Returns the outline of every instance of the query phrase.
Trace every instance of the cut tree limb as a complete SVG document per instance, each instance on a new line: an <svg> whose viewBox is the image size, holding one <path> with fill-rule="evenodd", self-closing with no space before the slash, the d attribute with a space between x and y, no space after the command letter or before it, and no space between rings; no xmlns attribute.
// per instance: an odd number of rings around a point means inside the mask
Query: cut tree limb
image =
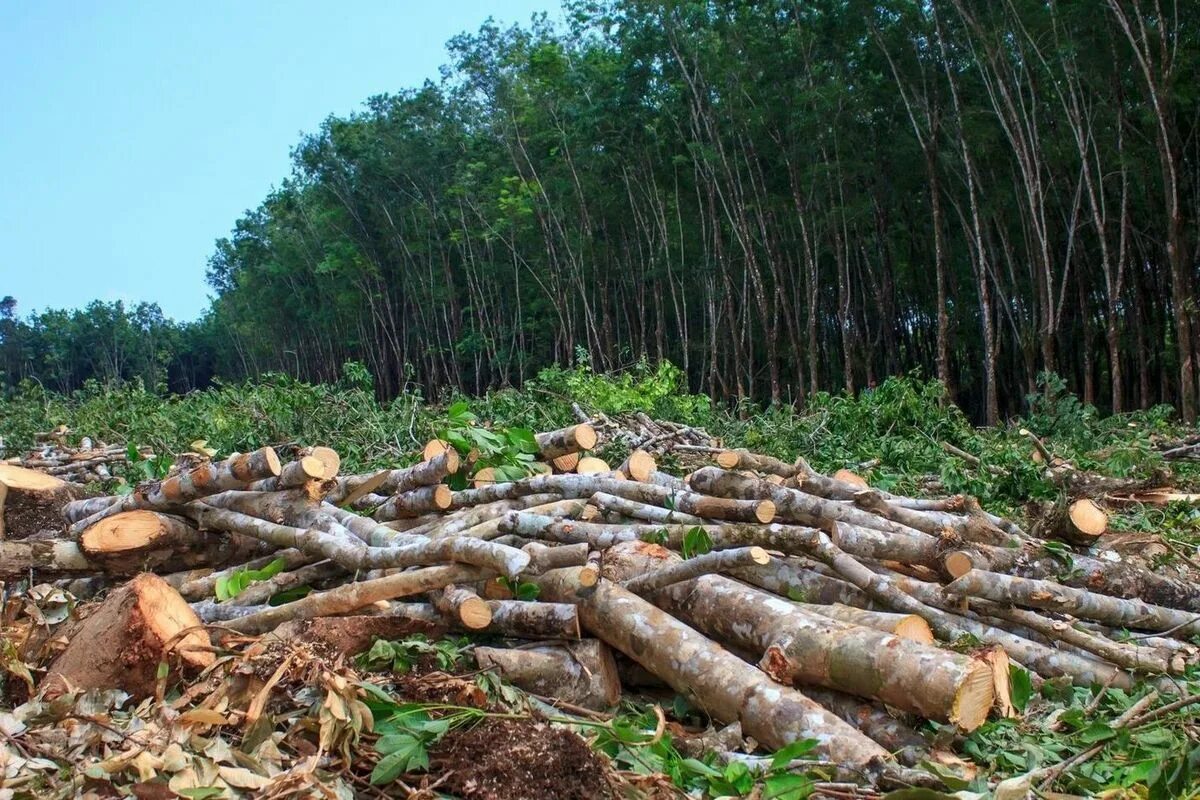
<svg viewBox="0 0 1200 800"><path fill-rule="evenodd" d="M539 450L538 456L540 460L551 461L560 457L594 448L598 439L595 429L590 424L583 423L554 431L536 434L535 436Z"/></svg>
<svg viewBox="0 0 1200 800"><path fill-rule="evenodd" d="M1065 586L1048 581L1022 578L979 570L971 570L945 586L946 593L962 597L977 597L997 602L1050 610L1097 621L1108 625L1161 632L1167 631L1181 639L1200 631L1200 614L1152 604L1136 599L1123 599Z"/></svg>
<svg viewBox="0 0 1200 800"><path fill-rule="evenodd" d="M685 560L670 562L651 572L647 572L624 581L622 585L627 589L640 595L647 595L659 589L706 574L727 572L740 567L761 566L770 562L771 558L767 551L759 547L745 547L725 550L717 550Z"/></svg>
<svg viewBox="0 0 1200 800"><path fill-rule="evenodd" d="M487 602L483 600L471 589L459 586L450 585L432 594L433 607L442 615L456 620L458 624L467 629L477 631L488 627L492 620L492 612Z"/></svg>
<svg viewBox="0 0 1200 800"><path fill-rule="evenodd" d="M597 639L586 639L561 645L547 645L518 649L476 647L473 654L480 669L493 670L510 682L533 694L552 697L579 706L596 710L606 710L620 702L621 688L615 661L607 645Z"/></svg>

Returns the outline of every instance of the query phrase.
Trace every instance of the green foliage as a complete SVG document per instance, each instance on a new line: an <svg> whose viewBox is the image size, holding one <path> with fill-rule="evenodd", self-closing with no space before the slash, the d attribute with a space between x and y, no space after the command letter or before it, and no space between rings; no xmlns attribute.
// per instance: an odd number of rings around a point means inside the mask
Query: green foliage
<svg viewBox="0 0 1200 800"><path fill-rule="evenodd" d="M374 718L374 731L379 735L375 748L380 757L370 777L371 784L389 784L402 774L426 770L429 766L428 748L454 728L473 723L489 715L480 709L448 705L409 703L399 703L377 686L365 682L362 686L367 695L366 703Z"/></svg>
<svg viewBox="0 0 1200 800"><path fill-rule="evenodd" d="M464 458L473 452L477 453L476 469L493 468L497 481L518 480L530 474L539 449L533 432L527 428L513 427L484 427L478 424L478 418L470 411L467 401L457 401L447 409L444 424L437 429L438 438L450 443ZM454 475L455 488L463 488L466 484L466 475Z"/></svg>
<svg viewBox="0 0 1200 800"><path fill-rule="evenodd" d="M704 528L698 526L688 529L683 538L681 552L684 558L688 559L708 553L712 550L712 539Z"/></svg>
<svg viewBox="0 0 1200 800"><path fill-rule="evenodd" d="M538 598L540 591L540 587L535 583L523 581L502 576L499 581L512 595L514 599L524 601L532 601Z"/></svg>
<svg viewBox="0 0 1200 800"><path fill-rule="evenodd" d="M217 580L214 587L214 591L217 601L223 602L235 597L252 584L270 579L284 570L286 563L283 559L275 559L260 569L240 568L235 570L227 576L222 577Z"/></svg>
<svg viewBox="0 0 1200 800"><path fill-rule="evenodd" d="M430 641L425 635L415 634L402 640L394 641L376 639L369 650L356 656L356 663L359 668L369 670L389 669L397 673L408 673L419 662L425 659L431 660L442 671L451 671L462 662L467 646L466 640L441 639L436 641Z"/></svg>

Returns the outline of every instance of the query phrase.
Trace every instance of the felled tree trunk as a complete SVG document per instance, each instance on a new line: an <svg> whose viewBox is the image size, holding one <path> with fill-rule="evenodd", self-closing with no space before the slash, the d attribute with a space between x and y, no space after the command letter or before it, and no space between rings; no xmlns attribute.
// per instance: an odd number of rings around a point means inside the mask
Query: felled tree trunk
<svg viewBox="0 0 1200 800"><path fill-rule="evenodd" d="M43 518L52 519L56 517L58 509L78 496L80 490L65 481L42 472L8 464L0 464L0 540L13 535L26 536L39 532L31 529L21 529L27 526L25 519L37 520Z"/></svg>
<svg viewBox="0 0 1200 800"><path fill-rule="evenodd" d="M287 621L348 613L377 602L426 592L457 583L469 583L483 579L487 574L474 567L453 565L423 568L370 580L346 584L323 592L314 593L294 602L264 609L253 614L230 622L226 627L242 633L254 634L263 633Z"/></svg>
<svg viewBox="0 0 1200 800"><path fill-rule="evenodd" d="M866 610L842 604L823 605L807 603L799 604L804 611L848 623L871 628L893 634L901 638L925 644L934 644L934 637L929 625L924 619L917 615Z"/></svg>
<svg viewBox="0 0 1200 800"><path fill-rule="evenodd" d="M118 574L129 574L140 570L179 569L202 564L212 566L243 561L266 552L267 548L256 539L225 533L203 534L180 517L146 510L135 510L106 517L83 531L79 538L80 549L89 560L104 567L106 571Z"/></svg>
<svg viewBox="0 0 1200 800"><path fill-rule="evenodd" d="M199 620L182 597L156 575L142 574L114 592L72 632L66 648L51 664L42 685L44 694L52 698L74 689L121 689L138 698L154 695L160 663L165 663L176 669L202 669L214 661L209 639Z"/></svg>
<svg viewBox="0 0 1200 800"><path fill-rule="evenodd" d="M899 763L913 767L923 758L928 748L928 743L915 729L879 705L848 694L817 688L806 688L806 693L815 701L868 736L891 753Z"/></svg>
<svg viewBox="0 0 1200 800"><path fill-rule="evenodd" d="M479 597L472 589L452 585L432 594L432 601L435 609L444 616L456 620L458 624L467 629L477 631L487 628L492 620L492 613L488 603Z"/></svg>
<svg viewBox="0 0 1200 800"><path fill-rule="evenodd" d="M394 495L376 509L372 516L378 520L391 520L406 517L414 517L424 513L445 511L451 507L452 493L449 487L443 484L414 489Z"/></svg>
<svg viewBox="0 0 1200 800"><path fill-rule="evenodd" d="M534 694L558 699L586 708L605 710L620 702L621 687L614 659L607 646L595 638L562 645L549 645L519 649L476 647L474 653L479 669L493 670L516 686Z"/></svg>
<svg viewBox="0 0 1200 800"><path fill-rule="evenodd" d="M740 567L766 565L771 559L770 555L761 547L746 547L714 551L685 560L666 562L659 568L633 577L623 583L627 589L641 595L647 595L659 589L706 574L727 572Z"/></svg>
<svg viewBox="0 0 1200 800"><path fill-rule="evenodd" d="M779 598L719 576L706 576L671 586L653 596L657 604L706 633L762 656L762 669L781 682L820 686L869 698L943 722L952 722L968 732L985 722L994 698L991 667L976 659L904 639L880 631L811 614Z"/></svg>
<svg viewBox="0 0 1200 800"><path fill-rule="evenodd" d="M1155 631L1169 631L1178 637L1186 637L1200 631L1200 614L1150 604L1140 600L1119 598L1064 586L1048 581L1026 579L978 570L971 570L945 586L946 593L962 597L977 597L997 602L1056 611L1114 626Z"/></svg>
<svg viewBox="0 0 1200 800"><path fill-rule="evenodd" d="M949 575L955 578L974 568L1032 579L1050 579L1065 585L1122 598L1137 598L1150 603L1200 613L1200 585L1158 574L1142 567L1123 562L1111 562L1072 552L1070 570L1064 570L1062 561L1042 548L1004 548L976 545L968 549L949 551L943 555L943 566Z"/></svg>
<svg viewBox="0 0 1200 800"><path fill-rule="evenodd" d="M1035 536L1042 538L1057 539L1073 544L1086 547L1094 545L1099 537L1105 533L1108 527L1108 516L1092 499L1082 498L1069 503L1063 502L1052 504L1043 509L1041 518L1032 529Z"/></svg>
<svg viewBox="0 0 1200 800"><path fill-rule="evenodd" d="M76 542L59 539L28 539L17 541L0 541L0 579L9 580L27 576L31 571L43 575L56 575L83 572L97 572L101 567L91 562L82 551Z"/></svg>
<svg viewBox="0 0 1200 800"><path fill-rule="evenodd" d="M768 456L753 453L746 450L726 450L719 453L716 457L717 464L725 470L736 470L751 471L776 475L782 478L790 478L797 474L799 467L787 464L781 460Z"/></svg>
<svg viewBox="0 0 1200 800"><path fill-rule="evenodd" d="M551 461L565 455L593 449L598 439L595 429L590 424L583 423L554 431L536 434L535 438L539 449L538 458L543 461Z"/></svg>
<svg viewBox="0 0 1200 800"><path fill-rule="evenodd" d="M815 565L805 559L794 557L780 559L776 558L766 565L740 568L733 572L733 577L795 601L824 605L839 604L861 608L868 608L872 602L870 596L848 582L822 574L815 569Z"/></svg>
<svg viewBox="0 0 1200 800"><path fill-rule="evenodd" d="M698 525L705 522L701 517L656 505L636 501L599 491L590 498L589 503L602 510L615 513L622 516L654 523Z"/></svg>
<svg viewBox="0 0 1200 800"><path fill-rule="evenodd" d="M577 640L581 638L581 631L576 608L573 604L507 600L486 600L491 613L491 622L484 628L469 632L521 639L542 640ZM448 618L430 604L403 602L389 602L383 615L412 621L413 626L423 622L431 625L436 624L452 630L461 631L465 630L456 618Z"/></svg>
<svg viewBox="0 0 1200 800"><path fill-rule="evenodd" d="M770 748L778 749L794 741L811 738L819 742L815 753L849 767L872 772L889 757L886 750L794 689L781 686L760 671L665 612L610 581L602 580L590 591L579 594L578 568L567 568L536 578L546 599L577 603L584 628L631 658L721 722L739 721L746 733Z"/></svg>

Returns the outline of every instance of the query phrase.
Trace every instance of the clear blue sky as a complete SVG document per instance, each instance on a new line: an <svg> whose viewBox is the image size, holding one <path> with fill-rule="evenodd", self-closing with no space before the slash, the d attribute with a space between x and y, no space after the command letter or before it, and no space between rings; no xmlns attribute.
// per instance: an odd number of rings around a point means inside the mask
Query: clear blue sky
<svg viewBox="0 0 1200 800"><path fill-rule="evenodd" d="M38 309L81 306L92 300L157 301L169 317L193 320L208 304L205 265L217 238L227 234L242 212L257 205L289 172L288 152L302 133L314 131L326 116L354 111L367 97L420 84L447 61L444 42L464 29L474 31L490 15L503 23L527 23L534 12L560 13L557 0L312 1L212 0L203 3L52 0L0 3L0 295L14 295L22 316Z"/></svg>

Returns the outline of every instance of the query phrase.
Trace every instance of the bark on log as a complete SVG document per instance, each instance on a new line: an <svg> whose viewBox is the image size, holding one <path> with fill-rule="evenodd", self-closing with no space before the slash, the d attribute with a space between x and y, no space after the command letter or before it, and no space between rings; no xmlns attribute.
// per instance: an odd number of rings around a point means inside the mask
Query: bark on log
<svg viewBox="0 0 1200 800"><path fill-rule="evenodd" d="M759 547L745 547L725 550L716 550L684 560L667 563L652 572L647 572L624 581L622 585L627 589L640 595L647 595L665 587L707 574L728 572L740 567L765 565L772 559L765 550Z"/></svg>
<svg viewBox="0 0 1200 800"><path fill-rule="evenodd" d="M802 558L789 557L781 559L776 558L764 566L741 568L732 573L733 577L794 601L825 605L841 604L861 608L868 608L872 602L871 597L848 582L822 574L815 569L816 565Z"/></svg>
<svg viewBox="0 0 1200 800"><path fill-rule="evenodd" d="M1150 570L1124 562L1112 562L1077 553L1071 553L1071 570L1064 570L1062 561L1055 554L1032 544L1020 549L1002 548L975 545L968 549L947 552L943 558L943 565L947 573L955 578L974 568L1032 579L1049 579L1058 581L1064 585L1122 598L1139 598L1150 603L1200 613L1200 585L1155 573Z"/></svg>
<svg viewBox="0 0 1200 800"><path fill-rule="evenodd" d="M451 507L452 493L449 487L443 484L433 485L394 495L376 509L372 516L379 521L418 516L425 513L445 511Z"/></svg>
<svg viewBox="0 0 1200 800"><path fill-rule="evenodd" d="M377 602L426 592L457 583L469 583L489 577L487 573L475 567L455 565L423 568L374 579L347 584L322 592L311 594L297 601L266 609L255 614L230 622L226 627L238 632L249 634L261 634L289 620L344 614Z"/></svg>
<svg viewBox="0 0 1200 800"><path fill-rule="evenodd" d="M641 449L635 449L630 454L618 467L617 469L633 480L646 483L657 469L657 464L653 456Z"/></svg>
<svg viewBox="0 0 1200 800"><path fill-rule="evenodd" d="M952 629L955 638L965 632L986 643L1000 645L1013 661L1043 677L1067 677L1079 686L1108 685L1129 690L1134 685L1130 676L1108 663L1067 651L1053 649L994 626L947 611L957 606L956 600L943 592L943 587L894 573L889 573L885 578L893 588L916 600L926 609L935 609ZM914 609L929 621L939 636L943 636L933 618Z"/></svg>
<svg viewBox="0 0 1200 800"><path fill-rule="evenodd" d="M522 510L541 507L538 513L562 517L576 517L586 504L578 499L564 500L561 495L550 493L535 494L468 507L457 506L453 499L457 492L452 494L452 508L458 509L448 514L443 514L433 522L412 529L408 532L439 538L455 535L498 519L510 510ZM469 534L480 538L493 538L480 532Z"/></svg>
<svg viewBox="0 0 1200 800"><path fill-rule="evenodd" d="M668 587L652 596L656 603L707 634L763 657L760 666L772 677L786 683L812 684L869 698L943 722L952 722L968 732L984 722L994 699L992 668L982 661L872 629L810 614L790 602L719 576L706 576Z"/></svg>
<svg viewBox="0 0 1200 800"><path fill-rule="evenodd" d="M581 631L576 607L569 603L554 603L508 600L486 600L492 616L487 628L471 632L521 639L544 640L552 639L575 640L581 639ZM384 615L410 620L414 625L421 622L461 631L465 630L453 619L447 619L430 604L403 602L390 602Z"/></svg>
<svg viewBox="0 0 1200 800"><path fill-rule="evenodd" d="M849 767L873 772L889 758L883 748L794 689L781 686L734 655L660 609L610 581L601 580L592 591L579 593L578 568L553 571L535 579L547 600L577 602L581 621L586 629L642 665L721 722L739 721L747 733L769 748L778 749L796 740L812 738L820 742L814 752Z"/></svg>
<svg viewBox="0 0 1200 800"><path fill-rule="evenodd" d="M836 521L878 530L891 534L911 535L919 532L908 526L886 519L858 508L772 484L766 481L729 472L713 467L705 467L691 474L687 484L695 491L714 496L747 499L768 499L773 501L777 514L781 520L813 525Z"/></svg>
<svg viewBox="0 0 1200 800"><path fill-rule="evenodd" d="M604 511L612 512L629 518L664 524L680 524L695 525L704 524L705 519L673 509L641 502L603 492L598 492L589 499L589 503Z"/></svg>
<svg viewBox="0 0 1200 800"><path fill-rule="evenodd" d="M1097 635L1078 629L1069 621L1053 620L1029 610L1007 607L987 601L971 598L970 608L987 616L1013 622L1042 634L1053 641L1061 641L1079 649L1093 654L1123 668L1137 671L1157 673L1181 673L1186 665L1174 662L1160 651L1151 648L1113 641L1101 635Z"/></svg>
<svg viewBox="0 0 1200 800"><path fill-rule="evenodd" d="M917 615L866 610L843 604L824 605L809 603L801 603L799 608L811 614L816 614L847 623L871 628L893 634L901 638L924 644L934 644L935 639L928 623L921 617Z"/></svg>
<svg viewBox="0 0 1200 800"><path fill-rule="evenodd" d="M143 573L116 590L89 616L82 621L70 636L67 647L50 665L41 689L46 697L55 697L71 690L120 688L138 699L153 695L158 679L157 674L161 662L182 670L201 669L214 662L209 638L185 600L159 577Z"/></svg>
<svg viewBox="0 0 1200 800"><path fill-rule="evenodd" d="M285 570L293 570L318 559L300 550L284 549L249 561L243 564L217 571L205 568L181 571L162 576L165 581L179 592L185 599L193 601L205 598L213 594L217 581L230 576L240 569L261 569L277 559L283 560Z"/></svg>
<svg viewBox="0 0 1200 800"><path fill-rule="evenodd" d="M532 574L539 574L552 569L575 566L582 566L586 564L589 556L589 548L586 542L572 545L561 545L550 547L538 542L531 542L520 548L530 556L530 564L526 571Z"/></svg>
<svg viewBox="0 0 1200 800"><path fill-rule="evenodd" d="M794 476L799 471L799 467L787 464L780 460L769 456L757 454L746 450L726 450L717 454L716 461L719 466L726 470L739 470L773 474L786 479Z"/></svg>
<svg viewBox="0 0 1200 800"><path fill-rule="evenodd" d="M493 670L516 686L536 695L551 697L579 706L596 710L606 710L616 705L621 699L621 686L612 654L604 643L595 639L585 639L563 645L548 645L519 649L476 647L473 654L480 669Z"/></svg>
<svg viewBox="0 0 1200 800"><path fill-rule="evenodd" d="M444 616L456 620L458 624L469 630L478 631L488 627L492 620L492 613L488 603L479 597L472 589L452 585L444 587L441 591L432 593L432 604L437 611Z"/></svg>
<svg viewBox="0 0 1200 800"><path fill-rule="evenodd" d="M899 763L909 766L915 766L923 759L928 748L928 743L914 728L894 716L878 704L851 695L813 687L805 690L812 699L845 721L861 731L891 753Z"/></svg>
<svg viewBox="0 0 1200 800"><path fill-rule="evenodd" d="M106 508L81 518L80 513L85 508L90 510L92 506L79 506L90 501L78 501L65 506L63 512L66 519L75 520L69 529L70 534L77 535L103 518L121 512L142 508L172 511L182 504L220 492L243 488L253 481L278 476L281 470L280 461L272 448L262 448L252 453L235 455L223 461L202 465L179 475L136 488L133 493L113 500Z"/></svg>
<svg viewBox="0 0 1200 800"><path fill-rule="evenodd" d="M559 457L582 451L590 450L595 447L598 438L595 430L590 424L583 423L554 431L536 434L535 437L539 450L538 456L540 460L551 461Z"/></svg>
<svg viewBox="0 0 1200 800"><path fill-rule="evenodd" d="M100 567L88 560L76 542L62 539L26 539L17 541L0 541L0 580L11 580L27 577L32 572L44 575L54 575L98 571Z"/></svg>
<svg viewBox="0 0 1200 800"><path fill-rule="evenodd" d="M1200 614L1152 604L1136 599L1123 599L1065 586L1048 581L1021 578L978 570L972 570L946 585L945 590L948 594L964 597L977 597L996 602L1050 610L1096 621L1113 626L1154 631L1168 631L1179 639L1200 632Z"/></svg>

